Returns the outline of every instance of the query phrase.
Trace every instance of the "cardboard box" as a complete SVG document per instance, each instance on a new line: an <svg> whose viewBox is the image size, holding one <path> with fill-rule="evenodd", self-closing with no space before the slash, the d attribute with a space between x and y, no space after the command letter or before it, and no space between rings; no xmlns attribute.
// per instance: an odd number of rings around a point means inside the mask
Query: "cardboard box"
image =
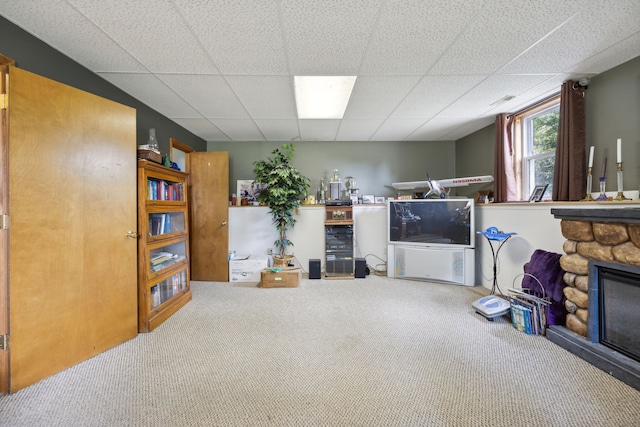
<svg viewBox="0 0 640 427"><path fill-rule="evenodd" d="M229 260L229 282L260 282L261 279L260 274L261 270L268 267L268 257L256 256L238 255L234 258Z"/></svg>
<svg viewBox="0 0 640 427"><path fill-rule="evenodd" d="M275 269L266 268L261 271L260 287L264 288L287 287L298 287L301 280L301 267L287 267L289 268Z"/></svg>

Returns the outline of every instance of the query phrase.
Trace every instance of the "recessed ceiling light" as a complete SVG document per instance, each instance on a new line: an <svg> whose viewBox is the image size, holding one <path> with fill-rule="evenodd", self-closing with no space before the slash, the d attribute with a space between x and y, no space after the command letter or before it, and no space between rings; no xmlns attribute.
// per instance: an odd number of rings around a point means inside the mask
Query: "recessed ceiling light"
<svg viewBox="0 0 640 427"><path fill-rule="evenodd" d="M340 119L343 117L356 80L356 76L294 76L294 85L297 109L299 119Z"/></svg>

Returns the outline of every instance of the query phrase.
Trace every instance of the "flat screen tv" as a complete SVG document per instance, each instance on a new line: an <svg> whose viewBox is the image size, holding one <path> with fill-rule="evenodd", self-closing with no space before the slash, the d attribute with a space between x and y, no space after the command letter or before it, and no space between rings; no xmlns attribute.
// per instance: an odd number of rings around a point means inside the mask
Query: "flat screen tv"
<svg viewBox="0 0 640 427"><path fill-rule="evenodd" d="M387 236L389 244L404 244L445 247L474 248L475 240L474 213L474 200L465 198L454 198L452 199L429 199L389 200L387 212Z"/></svg>

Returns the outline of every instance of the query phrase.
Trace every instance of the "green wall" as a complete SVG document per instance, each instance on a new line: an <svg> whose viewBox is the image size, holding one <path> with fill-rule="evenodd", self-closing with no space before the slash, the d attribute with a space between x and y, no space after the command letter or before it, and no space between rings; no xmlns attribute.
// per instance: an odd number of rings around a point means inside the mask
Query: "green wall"
<svg viewBox="0 0 640 427"><path fill-rule="evenodd" d="M594 77L585 93L586 139L587 156L591 145L595 146L594 163L594 176L598 177L604 156L608 158L607 177L607 191L616 191L616 170L615 166L617 137L622 139L622 149L625 191L638 190L640 183L640 56ZM495 127L491 125L455 142L456 144L456 171L458 176L493 174L493 156L495 140ZM597 191L597 178L594 178L593 192ZM475 193L469 186L470 196Z"/></svg>
<svg viewBox="0 0 640 427"><path fill-rule="evenodd" d="M320 180L323 176L327 184L334 170L338 168L340 177L344 183L347 176L353 176L359 189L359 194L369 194L387 197L397 195L389 185L394 182L425 180L427 171L433 179L455 177L455 145L454 141L434 142L382 142L378 141L360 142L333 142L301 141L295 143L294 163L301 173L311 178L312 184L310 191L314 196ZM270 156L272 150L281 146L285 142L208 142L208 151L229 151L230 166L230 193L236 193L236 180L253 179L253 162Z"/></svg>
<svg viewBox="0 0 640 427"><path fill-rule="evenodd" d="M594 163L594 176L600 175L601 167L604 157L608 157L607 176L607 191L616 191L616 138L622 138L622 154L624 177L624 190L638 190L640 183L640 56L593 78L585 94L586 114L586 147L595 146ZM597 183L592 190L597 191Z"/></svg>
<svg viewBox="0 0 640 427"><path fill-rule="evenodd" d="M116 87L110 83L49 46L4 18L0 15L0 53L14 60L17 67L134 108L137 113L137 144L145 144L149 135L148 128L155 128L160 148L163 153L168 153L170 136L177 139L198 151L206 151L206 142L126 93Z"/></svg>

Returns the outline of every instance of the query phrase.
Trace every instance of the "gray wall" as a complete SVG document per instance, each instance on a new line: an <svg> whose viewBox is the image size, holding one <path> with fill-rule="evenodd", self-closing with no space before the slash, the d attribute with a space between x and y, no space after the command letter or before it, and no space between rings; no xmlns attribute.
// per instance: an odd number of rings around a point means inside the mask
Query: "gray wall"
<svg viewBox="0 0 640 427"><path fill-rule="evenodd" d="M314 196L320 180L323 176L327 184L334 168L338 170L343 183L347 176L353 176L359 189L359 194L369 194L388 197L397 194L390 186L392 182L425 180L427 171L432 178L455 178L455 145L454 141L436 142L333 142L301 141L295 143L294 165L305 175L311 178L312 184L310 191ZM208 151L229 151L230 166L230 193L236 193L236 181L240 179L253 179L253 162L269 157L273 149L282 146L283 142L208 142Z"/></svg>
<svg viewBox="0 0 640 427"><path fill-rule="evenodd" d="M622 150L625 191L638 190L640 183L640 57L637 57L592 79L585 95L586 137L587 156L591 145L595 146L594 163L594 183L592 191L598 191L597 180L604 157L608 157L607 176L607 191L616 191L616 138L622 138ZM495 140L495 130L493 124L466 137L456 141L456 172L458 176L493 174L493 155Z"/></svg>
<svg viewBox="0 0 640 427"><path fill-rule="evenodd" d="M607 176L607 191L616 191L616 138L622 138L622 155L624 175L624 190L638 190L640 183L640 56L630 61L593 78L585 94L586 114L586 147L595 146L594 163L594 176L600 176L603 157L608 157ZM597 183L592 190L597 191Z"/></svg>
<svg viewBox="0 0 640 427"><path fill-rule="evenodd" d="M137 144L145 144L149 135L148 128L155 128L158 141L163 154L168 152L169 144L169 138L173 137L198 151L206 151L206 142L172 121L168 119L100 77L31 35L4 18L0 15L0 53L14 60L17 67L131 107L136 109L137 115Z"/></svg>
<svg viewBox="0 0 640 427"><path fill-rule="evenodd" d="M457 176L461 177L472 176L493 175L495 132L495 126L491 125L457 141L455 145L456 168ZM476 184L457 188L457 195L473 197L478 190L493 190L493 183L486 183L482 184Z"/></svg>

